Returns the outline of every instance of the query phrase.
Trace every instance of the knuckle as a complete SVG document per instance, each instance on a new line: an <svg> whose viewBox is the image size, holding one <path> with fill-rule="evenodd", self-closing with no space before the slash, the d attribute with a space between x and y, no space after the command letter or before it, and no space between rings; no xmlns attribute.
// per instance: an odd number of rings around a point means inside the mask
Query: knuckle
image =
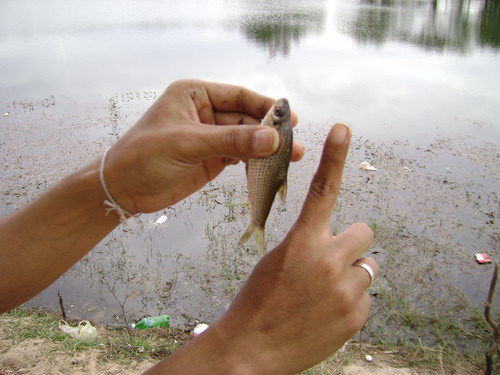
<svg viewBox="0 0 500 375"><path fill-rule="evenodd" d="M192 85L194 83L193 80L183 79L178 79L167 86L166 91L172 91L183 90L188 87Z"/></svg>
<svg viewBox="0 0 500 375"><path fill-rule="evenodd" d="M351 286L345 282L345 272L340 265L343 264L334 258L332 258L327 262L323 262L320 264L321 270L321 274L323 274L324 278L331 287L332 292L339 309L342 314L349 314L353 309L354 304L357 302Z"/></svg>
<svg viewBox="0 0 500 375"><path fill-rule="evenodd" d="M352 225L356 231L360 233L362 235L373 240L374 236L374 233L372 229L365 223L356 223Z"/></svg>
<svg viewBox="0 0 500 375"><path fill-rule="evenodd" d="M309 189L311 195L318 199L323 199L321 198L334 195L338 195L339 191L339 188L337 184L333 184L326 180L317 176L315 176L312 181L310 187L310 191Z"/></svg>
<svg viewBox="0 0 500 375"><path fill-rule="evenodd" d="M366 321L365 317L358 311L355 311L350 314L346 315L346 320L345 325L348 331L349 330L353 335L357 332L362 329Z"/></svg>
<svg viewBox="0 0 500 375"><path fill-rule="evenodd" d="M351 291L350 288L342 287L341 288L337 288L335 291L336 301L337 299L340 309L340 311L345 315L349 315L352 313L355 302L355 300Z"/></svg>
<svg viewBox="0 0 500 375"><path fill-rule="evenodd" d="M365 323L368 316L368 314L365 310L360 303L359 294L356 298L354 294L349 292L350 288L345 288L341 291L336 291L337 311L342 318L344 322L344 326L347 331L353 334L361 329Z"/></svg>
<svg viewBox="0 0 500 375"><path fill-rule="evenodd" d="M246 99L247 95L246 94L246 90L242 87L240 87L236 96L235 101L237 110L243 113L246 113L245 102L246 104Z"/></svg>
<svg viewBox="0 0 500 375"><path fill-rule="evenodd" d="M226 149L232 153L239 154L244 152L245 150L245 142L243 142L241 132L237 129L230 129L225 133L225 137L224 141Z"/></svg>

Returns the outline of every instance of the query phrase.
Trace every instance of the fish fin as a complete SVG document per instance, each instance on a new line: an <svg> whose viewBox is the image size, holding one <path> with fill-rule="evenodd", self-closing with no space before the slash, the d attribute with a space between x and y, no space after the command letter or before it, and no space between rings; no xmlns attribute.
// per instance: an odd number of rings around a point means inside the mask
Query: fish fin
<svg viewBox="0 0 500 375"><path fill-rule="evenodd" d="M279 196L282 203L284 204L286 200L287 190L287 180L285 179L283 183L280 186L278 190Z"/></svg>
<svg viewBox="0 0 500 375"><path fill-rule="evenodd" d="M247 242L248 240L254 232L256 227L253 223L251 223L246 230L240 239L238 243L238 246L240 246Z"/></svg>
<svg viewBox="0 0 500 375"><path fill-rule="evenodd" d="M265 234L264 227L255 227L255 231L254 232L259 254L262 258L265 255L266 251L265 238Z"/></svg>
<svg viewBox="0 0 500 375"><path fill-rule="evenodd" d="M259 254L261 257L265 255L266 251L265 240L265 232L263 227L259 227L252 223L248 227L245 232L240 239L237 246L240 246L247 242L252 235L255 234L255 238Z"/></svg>

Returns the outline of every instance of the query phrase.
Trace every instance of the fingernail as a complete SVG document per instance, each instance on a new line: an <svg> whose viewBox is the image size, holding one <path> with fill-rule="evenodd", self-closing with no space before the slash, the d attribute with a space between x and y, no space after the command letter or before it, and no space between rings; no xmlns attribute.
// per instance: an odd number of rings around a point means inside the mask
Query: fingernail
<svg viewBox="0 0 500 375"><path fill-rule="evenodd" d="M348 128L346 125L342 124L338 124L334 126L332 135L333 141L333 143L337 144L341 144L345 142L347 138L349 133Z"/></svg>
<svg viewBox="0 0 500 375"><path fill-rule="evenodd" d="M262 129L257 131L253 134L253 147L255 152L259 152L266 153L275 151L278 147L279 143L279 136L277 132L271 128L266 129Z"/></svg>

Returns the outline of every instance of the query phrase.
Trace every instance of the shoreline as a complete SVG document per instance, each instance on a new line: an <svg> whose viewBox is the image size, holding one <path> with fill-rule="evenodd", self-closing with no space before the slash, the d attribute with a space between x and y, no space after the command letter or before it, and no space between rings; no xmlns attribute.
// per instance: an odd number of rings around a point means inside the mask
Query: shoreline
<svg viewBox="0 0 500 375"><path fill-rule="evenodd" d="M74 374L120 374L129 375L142 373L162 358L174 351L190 339L189 332L170 328L158 328L142 330L134 330L130 337L125 329L108 329L97 324L98 337L95 341L84 342L62 334L58 328L60 316L40 310L26 310L16 309L0 316L0 374L4 375L49 373ZM365 374L429 375L433 374L478 375L483 373L481 369L484 364L484 355L480 353L469 353L465 355L449 351L448 348L402 345L376 345L359 340L358 333L344 348L323 362L312 368L301 373L302 375ZM372 356L372 362L366 361L366 355ZM72 326L77 325L78 321L70 320Z"/></svg>

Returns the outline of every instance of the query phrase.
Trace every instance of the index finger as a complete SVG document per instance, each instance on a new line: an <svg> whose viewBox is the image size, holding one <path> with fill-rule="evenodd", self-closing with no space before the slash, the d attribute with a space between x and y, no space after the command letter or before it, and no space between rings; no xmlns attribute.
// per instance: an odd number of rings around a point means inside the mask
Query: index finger
<svg viewBox="0 0 500 375"><path fill-rule="evenodd" d="M330 218L339 193L344 165L348 150L351 134L349 127L344 124L336 124L330 131L326 140L321 158L320 163L312 181L302 210L297 221L297 224L313 228L318 228L322 227L326 230L330 230Z"/></svg>
<svg viewBox="0 0 500 375"><path fill-rule="evenodd" d="M257 118L253 116L249 115L245 113L235 112L227 112L217 111L214 113L215 119L215 123L218 125L236 125L234 124L256 125L260 124L263 117ZM291 121L292 127L296 126L298 122L298 117L295 111L291 110Z"/></svg>
<svg viewBox="0 0 500 375"><path fill-rule="evenodd" d="M202 82L210 99L211 104L216 111L227 112L235 112L247 114L257 119L263 118L271 106L274 104L275 100L251 90L240 86L228 84L211 82Z"/></svg>

